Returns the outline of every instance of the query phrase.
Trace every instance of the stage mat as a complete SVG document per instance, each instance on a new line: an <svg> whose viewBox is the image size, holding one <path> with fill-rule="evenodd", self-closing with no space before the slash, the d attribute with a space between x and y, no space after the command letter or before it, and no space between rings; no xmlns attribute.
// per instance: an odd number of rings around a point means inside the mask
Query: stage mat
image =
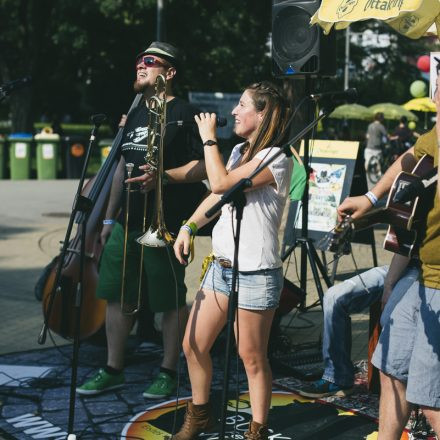
<svg viewBox="0 0 440 440"><path fill-rule="evenodd" d="M177 413L175 400L145 400L141 394L158 371L162 354L161 346L146 343L136 348L135 340L131 338L126 370L126 384L123 389L93 397L76 397L74 431L78 439L162 439L173 432L173 426L179 427L183 420L185 402L190 394L185 362L181 360L180 398ZM66 346L59 348L49 348L0 356L1 411L0 426L0 438L11 439L65 439L68 428L72 346ZM377 424L373 414L359 409L359 401L349 399L350 405L342 402L320 401L303 398L292 390L300 384L292 379L277 377L275 372L274 390L269 421L271 439L320 440L331 439L346 440L376 439ZM244 371L240 362L233 356L231 364L230 397L226 431L230 433L230 438L242 439L250 419L249 399ZM81 382L105 362L106 350L83 342L81 347L77 382ZM214 350L213 401L215 414L220 414L223 383L223 353L219 350ZM200 436L206 440L218 439L218 425L213 432ZM236 403L237 389L240 389L237 412ZM235 425L236 432L232 434Z"/></svg>
<svg viewBox="0 0 440 440"><path fill-rule="evenodd" d="M343 397L333 396L325 397L318 399L310 399L311 402L329 405L336 408L340 411L354 414L365 417L373 421L377 422L379 416L378 412L379 408L379 395L368 393L367 388L367 361L361 361L356 364L357 370L355 377L354 391L351 395ZM420 411L413 411L404 433L402 433L401 440L436 440L435 434L429 426ZM273 382L274 386L295 393L303 387L305 382L293 377L276 378ZM377 438L377 432L373 432L366 439L372 440Z"/></svg>

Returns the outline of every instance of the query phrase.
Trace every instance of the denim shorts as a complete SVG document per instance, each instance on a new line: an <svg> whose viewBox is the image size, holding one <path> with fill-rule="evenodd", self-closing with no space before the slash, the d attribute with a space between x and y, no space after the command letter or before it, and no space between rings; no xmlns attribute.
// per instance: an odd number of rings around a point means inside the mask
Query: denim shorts
<svg viewBox="0 0 440 440"><path fill-rule="evenodd" d="M407 384L406 395L406 401L416 404L436 408L440 408L440 302L440 290L426 287L422 285L416 279L398 302L390 314L382 330L379 341L372 358L372 363L383 372L390 375Z"/></svg>
<svg viewBox="0 0 440 440"><path fill-rule="evenodd" d="M273 309L278 307L280 297L283 284L283 274L282 267L274 269L265 269L254 271L245 272L239 271L237 282L238 290L238 307L242 309L257 310L264 310ZM221 267L216 259L210 265L201 283L201 289L209 290L221 293L229 296L232 285L232 268Z"/></svg>

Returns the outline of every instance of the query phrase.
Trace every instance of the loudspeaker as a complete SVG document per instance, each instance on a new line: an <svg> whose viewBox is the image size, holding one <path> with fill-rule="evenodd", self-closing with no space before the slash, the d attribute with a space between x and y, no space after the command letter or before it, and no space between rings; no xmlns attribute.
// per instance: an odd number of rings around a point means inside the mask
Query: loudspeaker
<svg viewBox="0 0 440 440"><path fill-rule="evenodd" d="M310 26L310 19L320 6L320 0L273 0L272 7L272 74L277 77L288 77L296 75L333 76L336 72L336 56L335 31L326 36L317 25Z"/></svg>

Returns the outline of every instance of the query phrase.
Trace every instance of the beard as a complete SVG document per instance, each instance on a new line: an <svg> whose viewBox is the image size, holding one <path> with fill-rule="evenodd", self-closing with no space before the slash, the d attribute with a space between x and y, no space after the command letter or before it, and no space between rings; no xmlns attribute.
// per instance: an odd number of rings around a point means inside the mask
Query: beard
<svg viewBox="0 0 440 440"><path fill-rule="evenodd" d="M149 88L149 84L147 83L141 83L136 79L133 84L133 89L135 93L143 93Z"/></svg>

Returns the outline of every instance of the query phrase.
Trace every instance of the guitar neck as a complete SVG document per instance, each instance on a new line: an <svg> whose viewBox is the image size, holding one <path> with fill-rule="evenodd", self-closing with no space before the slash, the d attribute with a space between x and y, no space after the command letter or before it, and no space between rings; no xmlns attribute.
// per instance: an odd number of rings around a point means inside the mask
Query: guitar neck
<svg viewBox="0 0 440 440"><path fill-rule="evenodd" d="M362 230L374 225L382 223L389 223L389 217L390 213L388 208L378 208L380 209L373 210L367 213L361 217L352 220L352 226L355 231Z"/></svg>

